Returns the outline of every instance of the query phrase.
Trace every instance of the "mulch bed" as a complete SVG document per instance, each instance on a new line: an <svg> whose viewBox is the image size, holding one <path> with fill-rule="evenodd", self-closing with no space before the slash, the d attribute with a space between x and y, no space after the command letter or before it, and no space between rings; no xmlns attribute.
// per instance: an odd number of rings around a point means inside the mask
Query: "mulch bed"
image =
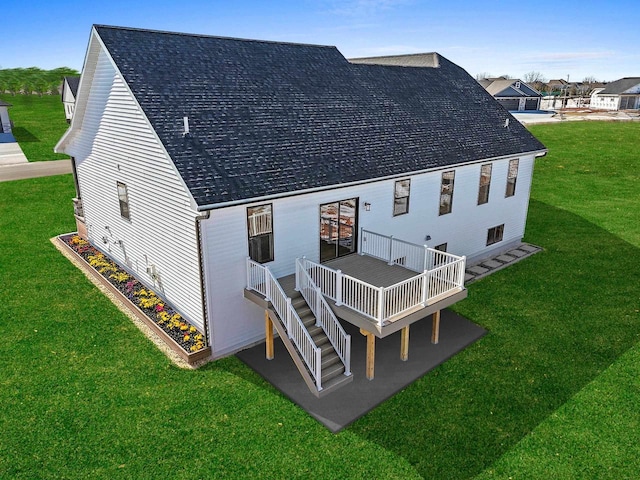
<svg viewBox="0 0 640 480"><path fill-rule="evenodd" d="M179 345L186 352L190 354L204 350L206 346L203 333L184 319L179 313L152 290L146 287L134 277L120 267L103 253L93 247L85 240L76 234L61 235L59 239L76 253L92 268L97 272L117 290L128 299L158 327Z"/></svg>

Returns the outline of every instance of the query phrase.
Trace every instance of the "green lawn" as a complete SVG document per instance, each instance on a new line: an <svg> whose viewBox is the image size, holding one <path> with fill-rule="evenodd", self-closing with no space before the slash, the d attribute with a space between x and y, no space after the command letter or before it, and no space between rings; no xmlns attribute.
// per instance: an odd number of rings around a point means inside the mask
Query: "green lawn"
<svg viewBox="0 0 640 480"><path fill-rule="evenodd" d="M0 184L0 299L2 320L0 401L5 407L0 417L0 478L309 478L521 478L634 478L640 470L640 362L640 297L640 240L638 167L632 162L640 140L640 125L584 122L531 128L552 151L537 162L526 238L546 250L470 286L469 298L457 305L456 310L489 330L489 334L337 435L332 435L235 358L224 359L193 372L175 368L141 333L48 242L49 237L74 229L70 199L75 195L71 175ZM607 144L601 149L574 140L577 136Z"/></svg>
<svg viewBox="0 0 640 480"><path fill-rule="evenodd" d="M54 153L53 149L68 127L65 117L64 110L60 95L45 95L41 97L37 95L17 95L1 94L0 99L13 105L9 109L9 115L14 124L13 134L29 161L43 161L69 158L68 156Z"/></svg>

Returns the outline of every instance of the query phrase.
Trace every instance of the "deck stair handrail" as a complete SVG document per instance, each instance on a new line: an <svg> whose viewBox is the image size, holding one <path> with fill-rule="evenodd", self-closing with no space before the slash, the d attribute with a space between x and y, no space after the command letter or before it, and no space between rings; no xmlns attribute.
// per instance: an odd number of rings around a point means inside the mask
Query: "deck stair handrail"
<svg viewBox="0 0 640 480"><path fill-rule="evenodd" d="M337 354L340 358L345 368L344 375L348 376L351 375L350 365L351 349L351 337L345 331L328 304L319 288L314 282L307 269L307 259L305 257L296 259L296 290L300 292L314 315L316 319L316 324L322 328Z"/></svg>
<svg viewBox="0 0 640 480"><path fill-rule="evenodd" d="M381 329L385 322L396 319L440 300L454 292L463 289L466 258L457 256L400 240L363 230L363 242L362 253L415 271L422 265L425 269L415 276L387 287L378 287L321 264L305 260L304 268L323 295L335 301L337 306L345 306L375 321Z"/></svg>
<svg viewBox="0 0 640 480"><path fill-rule="evenodd" d="M260 264L247 257L247 288L261 294L271 303L281 322L285 328L289 339L293 342L314 379L318 391L322 391L321 378L321 348L316 346L305 326L293 306L290 298L286 294L267 266Z"/></svg>

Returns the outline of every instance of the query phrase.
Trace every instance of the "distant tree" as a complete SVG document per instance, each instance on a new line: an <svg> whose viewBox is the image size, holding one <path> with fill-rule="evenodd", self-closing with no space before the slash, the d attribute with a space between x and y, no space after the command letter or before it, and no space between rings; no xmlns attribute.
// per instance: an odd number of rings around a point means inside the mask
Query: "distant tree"
<svg viewBox="0 0 640 480"><path fill-rule="evenodd" d="M4 92L8 92L14 95L20 93L27 94L36 93L40 95L49 94L57 94L64 76L75 76L79 75L79 71L66 67L62 67L51 70L44 70L37 67L30 67L27 68L0 69L0 93Z"/></svg>
<svg viewBox="0 0 640 480"><path fill-rule="evenodd" d="M543 90L547 82L547 80L541 72L535 71L530 71L524 75L522 80L529 85L530 85L535 89L539 91Z"/></svg>
<svg viewBox="0 0 640 480"><path fill-rule="evenodd" d="M591 85L592 84L599 83L595 76L587 76L583 78L582 83Z"/></svg>
<svg viewBox="0 0 640 480"><path fill-rule="evenodd" d="M486 78L491 78L493 77L492 74L491 74L487 72L482 72L477 74L476 73L475 78L478 82L479 81Z"/></svg>

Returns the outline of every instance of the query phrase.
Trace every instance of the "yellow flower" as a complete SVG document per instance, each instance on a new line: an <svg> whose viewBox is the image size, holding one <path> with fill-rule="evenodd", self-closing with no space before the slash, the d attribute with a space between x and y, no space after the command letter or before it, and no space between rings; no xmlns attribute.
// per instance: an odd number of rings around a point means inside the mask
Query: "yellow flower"
<svg viewBox="0 0 640 480"><path fill-rule="evenodd" d="M193 326L192 325L189 329L190 333L194 333L198 330Z"/></svg>

